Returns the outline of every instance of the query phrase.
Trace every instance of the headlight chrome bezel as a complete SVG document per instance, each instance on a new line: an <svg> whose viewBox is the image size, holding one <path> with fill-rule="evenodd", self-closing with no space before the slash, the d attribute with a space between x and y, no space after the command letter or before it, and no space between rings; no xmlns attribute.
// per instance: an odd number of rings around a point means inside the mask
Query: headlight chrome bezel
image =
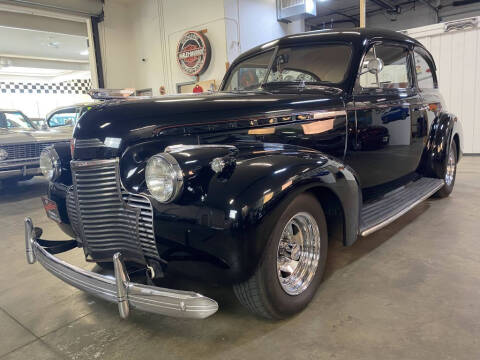
<svg viewBox="0 0 480 360"><path fill-rule="evenodd" d="M52 181L56 180L60 177L62 172L60 159L58 154L53 146L49 146L43 150L40 155L39 162L40 169L43 175L47 180ZM51 169L47 170L42 166L42 157L47 158L51 165Z"/></svg>
<svg viewBox="0 0 480 360"><path fill-rule="evenodd" d="M151 196L155 199L161 203L165 204L170 203L178 199L183 191L184 183L184 179L183 172L177 160L169 153L164 152L151 156L147 162L145 169L145 182ZM157 194L154 193L149 185L148 172L154 161L161 161L165 162L170 172L170 177L172 181L172 191L168 198L161 197Z"/></svg>

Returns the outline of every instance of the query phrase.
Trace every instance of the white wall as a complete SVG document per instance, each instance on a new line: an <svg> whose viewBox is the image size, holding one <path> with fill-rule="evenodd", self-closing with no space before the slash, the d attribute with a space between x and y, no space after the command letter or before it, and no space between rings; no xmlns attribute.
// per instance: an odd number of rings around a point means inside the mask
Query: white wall
<svg viewBox="0 0 480 360"><path fill-rule="evenodd" d="M408 35L417 39L431 52L436 62L440 90L445 99L447 110L457 115L463 125L464 139L464 153L480 153L480 143L478 139L480 135L480 111L478 107L480 103L480 61L480 27L464 31L458 31L444 32L444 24L436 24L408 30Z"/></svg>
<svg viewBox="0 0 480 360"><path fill-rule="evenodd" d="M227 38L228 60L230 62L234 60L236 56L258 45L286 35L305 31L304 21L300 20L288 24L282 23L277 21L276 8L276 0L225 0L225 14L227 29Z"/></svg>
<svg viewBox="0 0 480 360"><path fill-rule="evenodd" d="M220 84L228 63L241 53L257 45L285 35L303 31L303 20L287 24L276 22L276 9L275 0L139 0L132 2L116 0L105 0L105 21L100 24L100 35L106 87L113 88L133 87L137 89L152 88L154 95L158 95L160 86L165 86L169 94L176 93L176 83L195 81L195 78L184 75L176 63L176 49L179 39L188 30L205 30L212 48L212 56L209 67L200 77L200 81L213 80Z"/></svg>
<svg viewBox="0 0 480 360"><path fill-rule="evenodd" d="M99 24L99 33L105 86L109 88L119 88L134 87L133 60L132 61L133 43L131 16L129 6L119 1L113 0L105 0L104 9L104 21Z"/></svg>
<svg viewBox="0 0 480 360"><path fill-rule="evenodd" d="M212 56L210 64L206 72L201 75L200 80L209 80L213 79L220 81L225 71L226 54L225 27L223 8L223 0L204 0L200 1L182 0L138 0L134 2L123 2L116 0L106 0L105 7L105 20L101 25L102 60L104 65L105 86L109 88L133 87L137 89L152 88L153 94L158 96L160 86L165 86L169 94L176 93L176 83L194 81L195 78L184 75L178 66L175 58L177 44L182 35L188 30L205 30L212 47Z"/></svg>

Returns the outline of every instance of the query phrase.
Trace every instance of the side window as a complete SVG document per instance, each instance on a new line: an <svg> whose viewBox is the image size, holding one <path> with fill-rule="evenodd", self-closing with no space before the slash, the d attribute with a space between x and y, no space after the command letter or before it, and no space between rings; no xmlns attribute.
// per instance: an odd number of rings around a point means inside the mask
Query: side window
<svg viewBox="0 0 480 360"><path fill-rule="evenodd" d="M66 126L70 126L75 125L78 113L77 114L77 109L73 108L70 109L62 110L52 115L47 121L49 126L51 127Z"/></svg>
<svg viewBox="0 0 480 360"><path fill-rule="evenodd" d="M417 79L419 89L435 89L435 83L433 75L433 71L432 68L424 57L424 56L419 53L415 50L415 68Z"/></svg>
<svg viewBox="0 0 480 360"><path fill-rule="evenodd" d="M373 88L398 89L411 87L411 83L409 75L408 51L409 50L400 46L384 45L374 45L366 55L361 70L361 74L359 78L359 85L363 88ZM376 58L382 59L384 65L382 70L379 73L375 74L368 72L368 62Z"/></svg>

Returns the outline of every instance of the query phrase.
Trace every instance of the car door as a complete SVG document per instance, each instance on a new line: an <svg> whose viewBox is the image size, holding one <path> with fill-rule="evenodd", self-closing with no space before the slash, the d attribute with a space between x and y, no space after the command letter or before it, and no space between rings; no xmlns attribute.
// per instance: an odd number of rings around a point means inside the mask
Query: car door
<svg viewBox="0 0 480 360"><path fill-rule="evenodd" d="M353 111L349 111L348 141L346 161L359 175L362 189L373 189L378 186L400 179L414 172L418 166L423 152L423 142L418 140L418 134L423 128L425 120L422 109L422 100L415 87L411 53L407 46L395 43L377 43L370 48L364 58L353 94ZM368 71L368 62L376 58L381 59L383 63L383 68L377 75Z"/></svg>

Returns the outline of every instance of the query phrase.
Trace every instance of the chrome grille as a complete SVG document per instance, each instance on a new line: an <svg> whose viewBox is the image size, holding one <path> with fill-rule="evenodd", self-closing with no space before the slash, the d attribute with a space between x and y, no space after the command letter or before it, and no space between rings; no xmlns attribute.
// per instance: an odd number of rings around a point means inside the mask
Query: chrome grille
<svg viewBox="0 0 480 360"><path fill-rule="evenodd" d="M75 147L76 149L93 148L103 147L105 145L104 144L100 139L96 138L91 138L93 139L75 139Z"/></svg>
<svg viewBox="0 0 480 360"><path fill-rule="evenodd" d="M48 142L46 143L40 143L18 144L0 145L0 149L1 148L7 151L8 155L7 160L16 159L24 159L39 158L41 151L47 147L54 144L54 142Z"/></svg>
<svg viewBox="0 0 480 360"><path fill-rule="evenodd" d="M71 207L76 207L69 210L70 219L73 225L82 241L87 254L94 260L110 259L116 251L120 251L128 258L143 260L147 257L159 259L154 237L153 222L153 211L150 201L144 196L129 193L122 188L119 179L118 160L96 160L91 161L71 161L74 195L74 202L66 202Z"/></svg>
<svg viewBox="0 0 480 360"><path fill-rule="evenodd" d="M73 187L72 185L68 190L66 198L66 206L69 219L73 230L76 235L78 236L79 240L81 240L81 236L80 235L81 233L78 214L76 206L76 200Z"/></svg>

